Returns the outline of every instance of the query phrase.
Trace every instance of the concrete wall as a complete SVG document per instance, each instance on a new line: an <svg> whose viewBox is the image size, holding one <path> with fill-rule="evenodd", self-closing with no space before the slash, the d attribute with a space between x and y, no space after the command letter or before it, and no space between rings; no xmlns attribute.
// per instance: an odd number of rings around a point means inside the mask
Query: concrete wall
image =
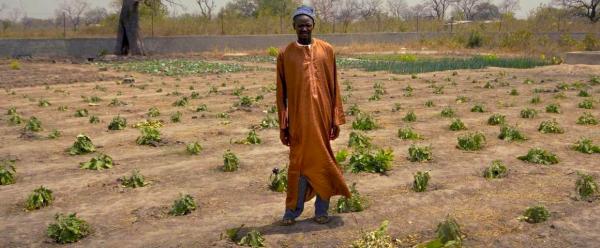
<svg viewBox="0 0 600 248"><path fill-rule="evenodd" d="M281 47L296 39L294 35L243 35L239 36L184 36L144 38L146 51L151 54L194 53L225 49L236 50L265 49L270 46ZM111 53L115 46L115 38L74 38L72 39L0 39L0 57L17 57L22 56L45 57L95 57L103 51ZM452 35L448 33L363 33L359 34L338 34L318 35L317 37L327 41L334 45L348 45L354 43L402 43L420 39ZM550 39L559 40L561 33L545 33L537 35L547 35ZM572 37L578 40L582 40L586 33L572 33Z"/></svg>

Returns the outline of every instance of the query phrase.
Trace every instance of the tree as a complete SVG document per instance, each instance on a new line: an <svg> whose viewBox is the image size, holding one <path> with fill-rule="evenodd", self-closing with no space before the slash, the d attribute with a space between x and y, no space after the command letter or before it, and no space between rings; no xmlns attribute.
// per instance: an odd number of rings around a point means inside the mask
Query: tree
<svg viewBox="0 0 600 248"><path fill-rule="evenodd" d="M359 5L360 7L359 12L362 18L367 19L371 18L369 17L377 16L381 14L382 10L381 11L382 0L362 0L360 4Z"/></svg>
<svg viewBox="0 0 600 248"><path fill-rule="evenodd" d="M62 4L61 3L55 13L56 16L64 15L69 21L73 28L73 31L77 31L81 23L83 14L89 6L88 2L84 0L65 0Z"/></svg>
<svg viewBox="0 0 600 248"><path fill-rule="evenodd" d="M451 0L430 0L429 5L435 16L438 20L444 20L448 9L453 1Z"/></svg>
<svg viewBox="0 0 600 248"><path fill-rule="evenodd" d="M508 15L514 15L515 12L520 9L519 4L519 0L502 0L498 7L501 14L505 16Z"/></svg>
<svg viewBox="0 0 600 248"><path fill-rule="evenodd" d="M204 18L209 20L212 19L213 13L214 8L216 7L215 2L214 0L196 0L196 1L199 6L201 14Z"/></svg>
<svg viewBox="0 0 600 248"><path fill-rule="evenodd" d="M457 9L463 14L465 19L468 20L472 20L474 19L475 11L476 7L484 0L456 0L455 3Z"/></svg>
<svg viewBox="0 0 600 248"><path fill-rule="evenodd" d="M475 10L472 16L473 20L490 20L499 19L501 16L499 9L497 6L491 3L488 2L484 2L479 4L475 7Z"/></svg>
<svg viewBox="0 0 600 248"><path fill-rule="evenodd" d="M348 27L350 23L354 21L358 17L359 13L359 4L357 0L339 0L336 11L336 19L343 24L343 33L347 32Z"/></svg>
<svg viewBox="0 0 600 248"><path fill-rule="evenodd" d="M553 0L557 3L567 9L573 11L576 15L585 17L593 23L597 23L600 19L600 0Z"/></svg>
<svg viewBox="0 0 600 248"><path fill-rule="evenodd" d="M139 20L142 8L141 6L146 6L151 12L153 16L157 12L161 12L164 10L166 13L166 8L163 2L169 3L176 6L176 0L117 0L121 1L121 5L118 24L117 43L116 42L115 54L120 55L144 55L144 48L139 26Z"/></svg>
<svg viewBox="0 0 600 248"><path fill-rule="evenodd" d="M230 2L225 6L225 7L221 9L221 14L228 16L248 17L257 16L257 7L258 9L257 3L253 0L234 0Z"/></svg>
<svg viewBox="0 0 600 248"><path fill-rule="evenodd" d="M108 13L106 9L101 7L96 7L96 8L88 10L84 15L84 21L85 25L89 25L98 24L108 16Z"/></svg>
<svg viewBox="0 0 600 248"><path fill-rule="evenodd" d="M387 4L388 10L391 16L397 19L401 19L408 8L408 6L405 1L406 0L387 0Z"/></svg>

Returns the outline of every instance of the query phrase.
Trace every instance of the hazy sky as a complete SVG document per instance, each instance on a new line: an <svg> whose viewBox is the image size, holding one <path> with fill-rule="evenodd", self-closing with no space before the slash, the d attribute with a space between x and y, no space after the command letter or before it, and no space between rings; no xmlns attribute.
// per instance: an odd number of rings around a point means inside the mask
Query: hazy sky
<svg viewBox="0 0 600 248"><path fill-rule="evenodd" d="M0 6L4 5L8 6L8 10L4 10L0 15L0 17L6 17L13 8L17 8L22 10L28 17L43 18L53 17L54 11L60 3L65 0L0 0ZM517 13L517 17L521 18L526 17L530 10L542 3L548 3L552 0L521 0L520 3L521 8ZM200 12L195 0L179 0L186 10L179 8L175 11L179 13L186 12ZM108 8L111 0L86 0L93 6L98 6ZM221 7L231 0L216 0L217 7ZM421 2L423 0L405 0L410 5ZM308 3L308 0L304 1Z"/></svg>

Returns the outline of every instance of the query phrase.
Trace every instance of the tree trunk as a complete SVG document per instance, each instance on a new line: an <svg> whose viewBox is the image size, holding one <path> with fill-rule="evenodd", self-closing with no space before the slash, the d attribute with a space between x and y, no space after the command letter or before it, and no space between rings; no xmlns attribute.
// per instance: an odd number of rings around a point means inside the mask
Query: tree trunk
<svg viewBox="0 0 600 248"><path fill-rule="evenodd" d="M118 26L117 45L116 43L115 54L120 55L144 55L144 51L143 42L141 38L139 24L139 5L141 0L123 0Z"/></svg>

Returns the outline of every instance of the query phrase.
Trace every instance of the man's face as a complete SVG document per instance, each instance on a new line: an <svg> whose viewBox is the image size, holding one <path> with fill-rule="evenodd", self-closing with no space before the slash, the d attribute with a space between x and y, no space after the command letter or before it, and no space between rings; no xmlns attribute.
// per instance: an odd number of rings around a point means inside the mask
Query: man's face
<svg viewBox="0 0 600 248"><path fill-rule="evenodd" d="M296 32L299 39L310 39L314 24L313 19L306 15L298 15L294 20L294 29Z"/></svg>

